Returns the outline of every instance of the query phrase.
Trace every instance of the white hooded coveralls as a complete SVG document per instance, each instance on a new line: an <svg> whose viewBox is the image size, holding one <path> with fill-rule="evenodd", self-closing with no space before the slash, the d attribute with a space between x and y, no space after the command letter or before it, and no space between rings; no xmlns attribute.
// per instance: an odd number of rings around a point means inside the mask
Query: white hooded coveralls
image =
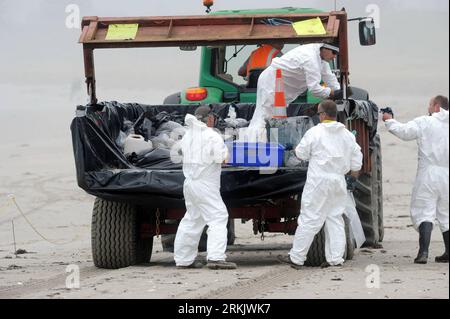
<svg viewBox="0 0 450 319"><path fill-rule="evenodd" d="M281 69L282 73L286 103L288 104L295 100L298 96L308 90L316 97L328 98L332 90L340 90L340 85L336 77L332 72L329 63L321 59L320 52L321 44L309 44L297 47L280 57L273 59L271 64L260 76L258 82L256 108L249 127L253 129L260 128L265 128L265 120L272 119L276 79L276 70ZM327 87L321 86L321 81L325 82Z"/></svg>
<svg viewBox="0 0 450 319"><path fill-rule="evenodd" d="M441 108L440 112L435 113L431 116L425 116L419 117L405 124L400 123L393 119L385 121L385 125L390 132L399 138L406 141L416 140L418 145L418 166L416 178L412 193L410 212L413 224L417 231L421 223L426 222L434 223L437 218L441 231L445 232L449 230L449 112Z"/></svg>
<svg viewBox="0 0 450 319"><path fill-rule="evenodd" d="M221 165L228 157L228 150L221 136L216 132L198 120L193 115L187 114L185 120L187 131L180 143L183 156L183 172L185 177L184 188L185 205L187 210L178 227L174 245L174 258L177 266L189 266L194 262L198 252L199 241L204 228L208 224L207 237L207 261L224 261L226 257L225 253L227 242L227 233L228 213L220 192Z"/></svg>
<svg viewBox="0 0 450 319"><path fill-rule="evenodd" d="M289 254L293 263L303 265L315 235L319 232L325 223L325 253L327 262L331 265L343 264L346 245L345 224L343 218L347 200L347 187L344 175L351 171L359 171L362 166L362 155L360 147L356 142L354 135L348 131L342 123L332 122L322 123L308 130L295 150L297 157L309 162L306 182L302 194L300 214L298 220L298 225L295 235L293 246Z"/></svg>

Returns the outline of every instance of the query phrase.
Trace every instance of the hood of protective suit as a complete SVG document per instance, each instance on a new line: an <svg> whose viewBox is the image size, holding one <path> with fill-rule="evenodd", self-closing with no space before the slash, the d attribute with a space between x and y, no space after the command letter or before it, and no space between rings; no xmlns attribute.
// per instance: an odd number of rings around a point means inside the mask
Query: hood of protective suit
<svg viewBox="0 0 450 319"><path fill-rule="evenodd" d="M441 121L445 123L449 123L449 111L442 109L441 108L440 112L434 113L432 116Z"/></svg>
<svg viewBox="0 0 450 319"><path fill-rule="evenodd" d="M228 150L221 136L211 128L204 123L198 120L195 116L188 114L185 118L185 123L187 130L181 141L181 145L183 156L183 171L187 180L194 180L201 181L215 187L220 188L221 163L228 157Z"/></svg>
<svg viewBox="0 0 450 319"><path fill-rule="evenodd" d="M344 175L350 171L357 171L361 169L362 159L362 154L353 134L347 130L343 123L336 122L324 122L308 130L295 150L297 157L304 160L309 161L308 176L308 181L319 180L326 175L330 174L334 175L338 175L344 179Z"/></svg>
<svg viewBox="0 0 450 319"><path fill-rule="evenodd" d="M187 130L182 140L183 153L185 154L184 161L183 159L184 164L204 164L201 155L204 148L208 143L208 134L206 134L205 130L208 126L206 124L200 121L194 116L188 113L185 118L185 123Z"/></svg>
<svg viewBox="0 0 450 319"><path fill-rule="evenodd" d="M345 125L339 122L335 121L331 122L323 122L319 124L326 128L327 131L336 132L340 131L344 129L346 129Z"/></svg>
<svg viewBox="0 0 450 319"><path fill-rule="evenodd" d="M208 126L204 123L198 120L194 115L188 114L185 117L185 125L190 128L195 127L206 127Z"/></svg>

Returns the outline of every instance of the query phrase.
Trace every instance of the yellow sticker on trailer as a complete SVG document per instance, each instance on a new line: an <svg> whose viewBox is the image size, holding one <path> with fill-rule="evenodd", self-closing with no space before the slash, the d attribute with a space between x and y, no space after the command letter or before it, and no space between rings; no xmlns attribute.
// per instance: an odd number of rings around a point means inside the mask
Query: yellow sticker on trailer
<svg viewBox="0 0 450 319"><path fill-rule="evenodd" d="M105 40L135 40L139 25L137 24L109 24Z"/></svg>
<svg viewBox="0 0 450 319"><path fill-rule="evenodd" d="M326 31L320 18L318 16L317 18L301 21L293 23L292 25L297 34L297 35L301 36L318 35L325 35Z"/></svg>

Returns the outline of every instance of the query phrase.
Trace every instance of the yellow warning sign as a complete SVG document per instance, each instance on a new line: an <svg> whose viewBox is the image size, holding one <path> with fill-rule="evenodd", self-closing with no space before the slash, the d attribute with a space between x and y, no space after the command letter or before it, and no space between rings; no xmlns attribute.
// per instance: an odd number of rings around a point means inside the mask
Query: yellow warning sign
<svg viewBox="0 0 450 319"><path fill-rule="evenodd" d="M292 24L294 29L299 36L321 35L325 35L326 31L320 18L318 17L316 18L302 21L296 22Z"/></svg>
<svg viewBox="0 0 450 319"><path fill-rule="evenodd" d="M108 29L105 40L131 40L135 39L138 29L139 25L137 24L109 24Z"/></svg>

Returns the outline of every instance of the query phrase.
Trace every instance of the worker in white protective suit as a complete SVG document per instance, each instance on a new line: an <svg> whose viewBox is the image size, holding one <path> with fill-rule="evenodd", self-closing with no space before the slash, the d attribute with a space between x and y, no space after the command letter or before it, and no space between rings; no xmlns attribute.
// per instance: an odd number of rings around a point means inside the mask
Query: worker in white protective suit
<svg viewBox="0 0 450 319"><path fill-rule="evenodd" d="M292 102L300 95L309 90L314 96L322 98L333 98L337 90L342 94L340 90L340 85L336 77L332 72L329 63L336 58L340 48L327 44L309 44L302 45L288 52L281 57L274 58L271 64L260 76L258 81L256 106L255 111L249 126L249 131L250 139L256 139L265 141L265 121L272 119L273 111L276 77L276 70L280 69L282 72L286 102L288 104Z"/></svg>
<svg viewBox="0 0 450 319"><path fill-rule="evenodd" d="M197 109L195 116L188 114L185 119L187 130L180 143L183 160L183 172L185 177L184 188L185 205L187 210L185 215L179 224L174 244L174 257L177 267L184 268L201 268L203 264L195 261L198 251L199 240L206 225L208 226L207 235L207 267L213 269L236 269L236 264L226 261L227 234L228 212L220 194L221 166L228 158L228 150L221 136L206 124L213 126L212 115L210 108L205 106Z"/></svg>
<svg viewBox="0 0 450 319"><path fill-rule="evenodd" d="M415 228L419 233L419 252L414 262L420 264L427 264L429 247L434 222L437 220L443 235L445 246L445 253L441 256L435 258L436 262L449 263L449 246L449 123L448 98L443 96L437 96L431 99L428 109L430 116L419 117L405 124L399 122L393 119L393 113L383 113L383 120L389 132L401 139L407 141L416 140L418 145L418 169L412 194L410 211L413 224Z"/></svg>
<svg viewBox="0 0 450 319"><path fill-rule="evenodd" d="M292 249L290 251L289 256L278 256L279 260L292 266L297 269L304 265L310 247L316 234L325 226L325 252L326 260L322 267L343 265L346 245L345 223L343 217L347 201L347 186L345 175L349 173L356 178L362 166L362 154L360 146L356 142L355 136L342 123L336 122L337 114L337 108L336 103L330 100L324 100L319 105L318 110L321 123L308 130L295 150L296 156L302 160L309 161L307 176L301 199L301 209Z"/></svg>

